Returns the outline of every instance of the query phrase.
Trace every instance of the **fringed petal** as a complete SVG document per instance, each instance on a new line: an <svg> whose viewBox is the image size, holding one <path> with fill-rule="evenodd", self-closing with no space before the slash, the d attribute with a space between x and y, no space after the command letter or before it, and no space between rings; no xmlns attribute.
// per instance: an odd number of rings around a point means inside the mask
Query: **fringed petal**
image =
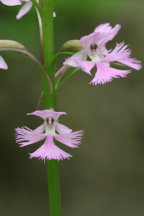
<svg viewBox="0 0 144 216"><path fill-rule="evenodd" d="M132 58L130 57L131 53L131 51L132 50L128 49L128 45L125 45L123 41L122 43L117 44L115 48L110 52L109 53L103 60L105 62L112 62L116 61L128 66L134 69L139 70L142 68L141 64L142 63L134 58Z"/></svg>
<svg viewBox="0 0 144 216"><path fill-rule="evenodd" d="M62 143L69 147L74 148L79 148L77 147L81 144L81 140L83 135L83 131L82 130L78 130L80 131L73 132L66 134L59 134L54 136L55 139L61 143Z"/></svg>
<svg viewBox="0 0 144 216"><path fill-rule="evenodd" d="M123 41L122 43L117 44L115 48L111 51L108 53L108 55L104 58L103 59L104 62L112 62L122 60L128 58L131 54L131 50L127 48L128 46L129 45L125 45Z"/></svg>
<svg viewBox="0 0 144 216"><path fill-rule="evenodd" d="M139 61L134 58L125 58L127 59L119 60L117 61L132 68L136 70L140 70L142 68L141 61Z"/></svg>
<svg viewBox="0 0 144 216"><path fill-rule="evenodd" d="M98 62L97 64L96 62L97 70L97 71L94 78L93 79L90 83L91 84L95 85L100 84L104 84L108 82L110 82L114 79L112 78L126 77L127 74L130 73L130 70L120 70L109 67L100 62Z"/></svg>
<svg viewBox="0 0 144 216"><path fill-rule="evenodd" d="M33 144L42 140L46 137L44 134L42 134L44 130L44 124L40 126L34 130L32 130L29 128L28 127L16 128L16 142L19 143L20 147L22 147Z"/></svg>
<svg viewBox="0 0 144 216"><path fill-rule="evenodd" d="M37 158L45 161L46 159L49 160L57 160L70 159L72 156L69 154L65 152L55 145L53 141L53 136L47 136L47 137L44 144L34 152L32 153L30 153L30 158Z"/></svg>

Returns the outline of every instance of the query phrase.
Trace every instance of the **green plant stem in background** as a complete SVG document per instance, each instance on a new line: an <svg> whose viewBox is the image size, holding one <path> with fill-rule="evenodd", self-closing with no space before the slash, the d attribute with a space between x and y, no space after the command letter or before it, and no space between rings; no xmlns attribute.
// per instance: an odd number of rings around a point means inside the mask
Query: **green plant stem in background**
<svg viewBox="0 0 144 216"><path fill-rule="evenodd" d="M54 53L54 45L53 24L53 18L54 4L54 0L42 0L42 5L43 9L41 14L42 22L43 41L44 63L45 68L47 71L52 83L53 87L53 93L51 94L49 85L48 81L43 74L43 77L42 75L43 82L44 102L44 108L47 109L54 108L52 109L56 110L56 97L55 88L54 67L53 59ZM47 160L48 182L49 200L50 216L61 216L61 208L60 189L59 170L59 166L58 161L54 160Z"/></svg>

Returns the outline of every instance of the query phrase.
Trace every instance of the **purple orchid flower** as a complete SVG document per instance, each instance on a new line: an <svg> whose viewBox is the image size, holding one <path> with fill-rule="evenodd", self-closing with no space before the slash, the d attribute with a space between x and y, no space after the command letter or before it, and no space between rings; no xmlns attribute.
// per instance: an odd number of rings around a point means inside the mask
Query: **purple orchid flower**
<svg viewBox="0 0 144 216"><path fill-rule="evenodd" d="M0 0L2 3L8 6L12 6L21 5L23 1L24 3L25 1L25 3L19 11L16 17L16 19L20 19L26 14L29 12L33 5L32 1L30 0ZM56 13L54 11L53 16L54 17L56 17Z"/></svg>
<svg viewBox="0 0 144 216"><path fill-rule="evenodd" d="M30 154L30 158L37 158L45 161L45 159L52 160L57 160L68 159L72 157L71 155L67 153L62 150L57 146L54 143L54 139L67 146L73 148L78 148L81 142L82 134L83 136L83 131L81 130L74 132L69 128L57 122L58 118L62 115L64 115L67 113L63 112L56 112L52 110L39 110L32 113L28 113L27 115L35 115L41 117L44 121L44 123L37 128L33 130L29 129L28 127L16 128L16 142L19 143L20 147L23 147L38 142L42 140L45 140L43 145L34 152Z"/></svg>
<svg viewBox="0 0 144 216"><path fill-rule="evenodd" d="M110 67L110 63L113 62L117 62L125 65L137 70L141 70L141 62L135 59L130 57L131 53L130 49L126 48L129 47L123 43L124 42L115 45L117 46L112 50L107 50L106 47L106 43L110 41L115 37L119 30L120 30L121 27L118 23L113 29L108 22L107 24L102 24L97 27L94 31L94 32L89 35L82 37L78 42L82 45L83 49L78 52L64 62L64 65L68 65L74 67L80 67L82 71L90 75L93 75L91 74L91 70L95 65L97 69L97 71L94 77L90 83L91 84L95 85L100 84L104 84L108 82L112 81L113 78L125 77L127 74L131 72L131 70L121 70Z"/></svg>
<svg viewBox="0 0 144 216"><path fill-rule="evenodd" d="M8 68L8 66L5 61L2 57L1 55L0 58L0 69L2 69L7 70Z"/></svg>
<svg viewBox="0 0 144 216"><path fill-rule="evenodd" d="M26 3L22 6L22 7L18 13L16 17L18 19L22 18L25 14L29 12L29 11L32 7L33 3L29 0L0 0L2 3L8 6L12 6L21 5L23 1L24 2Z"/></svg>

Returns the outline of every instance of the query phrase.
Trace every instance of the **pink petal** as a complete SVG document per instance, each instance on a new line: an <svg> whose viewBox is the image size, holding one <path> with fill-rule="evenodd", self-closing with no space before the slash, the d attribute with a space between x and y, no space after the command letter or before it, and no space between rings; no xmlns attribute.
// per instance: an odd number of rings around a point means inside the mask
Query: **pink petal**
<svg viewBox="0 0 144 216"><path fill-rule="evenodd" d="M102 24L97 27L96 28L94 31L95 32L99 32L108 34L107 35L107 41L109 41L113 39L116 35L120 29L121 27L122 26L118 24L114 25L116 26L112 28L109 23L104 23L106 24Z"/></svg>
<svg viewBox="0 0 144 216"><path fill-rule="evenodd" d="M8 6L10 6L21 5L21 1L17 0L1 0L2 3Z"/></svg>
<svg viewBox="0 0 144 216"><path fill-rule="evenodd" d="M20 10L16 17L16 19L20 19L22 17L28 12L29 12L29 11L32 7L33 3L30 1L29 1L26 3L25 4Z"/></svg>
<svg viewBox="0 0 144 216"><path fill-rule="evenodd" d="M88 53L90 49L90 45L93 44L97 44L98 47L101 46L102 42L106 40L107 36L107 34L99 32L94 32L90 34L82 37L79 41L80 43Z"/></svg>
<svg viewBox="0 0 144 216"><path fill-rule="evenodd" d="M74 67L79 67L79 63L78 65L77 60L86 60L87 56L87 55L83 50L79 52L78 52L71 57L67 59L64 63L64 65L68 65Z"/></svg>
<svg viewBox="0 0 144 216"><path fill-rule="evenodd" d="M16 142L19 143L20 147L22 147L38 142L44 139L45 137L45 135L41 133L44 131L44 124L40 126L34 130L29 129L28 127L16 128Z"/></svg>
<svg viewBox="0 0 144 216"><path fill-rule="evenodd" d="M41 133L42 134L44 132L45 128L45 124L43 124L41 125L35 129L33 131L37 133Z"/></svg>
<svg viewBox="0 0 144 216"><path fill-rule="evenodd" d="M67 59L66 60L63 64L66 65L73 67L79 67L79 65L77 63L75 58L72 57L74 56L71 57Z"/></svg>
<svg viewBox="0 0 144 216"><path fill-rule="evenodd" d="M64 125L57 122L56 123L56 131L60 134L64 134L73 132L72 131L72 130Z"/></svg>
<svg viewBox="0 0 144 216"><path fill-rule="evenodd" d="M33 115L38 116L44 119L44 121L47 117L51 117L55 119L56 120L62 115L66 115L66 112L58 112L51 110L38 110L32 113L28 113L27 115Z"/></svg>
<svg viewBox="0 0 144 216"><path fill-rule="evenodd" d="M131 53L130 49L127 49L128 45L125 45L123 41L122 43L117 44L115 48L104 58L103 59L104 62L110 62L122 60L128 58L131 54Z"/></svg>
<svg viewBox="0 0 144 216"><path fill-rule="evenodd" d="M85 61L77 60L77 63L81 69L81 70L90 75L91 75L91 72L90 72L93 67L95 66L95 62L91 61Z"/></svg>
<svg viewBox="0 0 144 216"><path fill-rule="evenodd" d="M73 132L65 134L59 134L54 136L55 139L60 142L64 144L69 147L73 148L77 148L81 143L82 135L83 135L83 131L80 130L80 131Z"/></svg>
<svg viewBox="0 0 144 216"><path fill-rule="evenodd" d="M127 74L130 73L130 70L120 70L109 67L100 62L98 62L97 64L96 62L97 70L97 71L94 78L93 79L90 83L91 84L95 85L100 84L104 84L108 82L111 82L113 78L126 77Z"/></svg>
<svg viewBox="0 0 144 216"><path fill-rule="evenodd" d="M34 152L30 154L30 158L37 158L45 161L46 159L49 160L56 160L60 161L58 160L68 159L72 157L71 155L65 152L55 145L53 141L53 136L47 136L47 137L44 144Z"/></svg>
<svg viewBox="0 0 144 216"><path fill-rule="evenodd" d="M134 58L125 58L127 59L119 60L117 61L119 62L130 67L134 69L139 70L142 68L141 61L139 61Z"/></svg>
<svg viewBox="0 0 144 216"><path fill-rule="evenodd" d="M68 65L74 67L80 67L82 70L83 71L90 75L91 75L91 72L90 72L93 67L94 67L95 63L91 61L86 61L87 56L83 50L75 54L71 57L67 59L64 63L64 65Z"/></svg>
<svg viewBox="0 0 144 216"><path fill-rule="evenodd" d="M110 62L117 61L121 63L137 70L140 70L142 68L141 64L142 63L134 58L130 58L131 52L131 50L127 48L129 46L125 45L122 41L122 43L116 45L116 46L113 51L112 51L102 60L105 62Z"/></svg>
<svg viewBox="0 0 144 216"><path fill-rule="evenodd" d="M2 57L0 55L0 69L2 69L7 70L8 68L8 66Z"/></svg>

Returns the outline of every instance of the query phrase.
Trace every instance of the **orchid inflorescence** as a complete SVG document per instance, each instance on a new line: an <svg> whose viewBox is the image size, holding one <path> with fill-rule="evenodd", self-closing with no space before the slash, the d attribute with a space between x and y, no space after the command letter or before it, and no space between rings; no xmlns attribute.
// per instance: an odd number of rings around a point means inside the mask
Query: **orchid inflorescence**
<svg viewBox="0 0 144 216"><path fill-rule="evenodd" d="M141 70L141 62L131 57L131 50L123 43L117 43L114 49L107 49L106 45L109 41L113 40L119 31L121 27L118 23L115 27L111 27L109 23L104 23L95 28L94 32L86 36L84 36L79 40L75 40L66 42L62 47L59 52L54 57L54 65L58 57L64 54L72 54L72 56L64 60L63 66L55 73L55 86L51 81L48 73L46 77L49 81L51 85L51 93L58 90L65 80L71 76L72 74L80 69L90 76L92 76L91 70L96 66L96 72L93 78L89 83L94 85L103 84L113 81L113 78L125 77L132 71L129 69L122 69L114 68L113 65L117 66L118 63L121 66L126 66L133 69L137 70ZM80 145L83 132L82 130L74 132L72 130L58 122L58 118L62 115L67 113L63 112L57 112L51 109L47 109L43 110L39 110L27 115L35 115L41 117L45 122L37 128L33 130L29 129L28 127L16 128L16 142L22 147L44 140L44 144L34 152L30 154L30 158L36 158L44 160L57 160L68 159L72 156L65 152L58 147L57 144L54 144L54 140L55 140L67 146L72 148L76 148ZM0 0L4 4L8 6L23 5L16 17L18 19L24 16L32 7L34 5L37 11L38 18L41 23L41 15L40 11L42 8L40 1L34 0ZM23 53L27 55L38 64L42 70L42 73L46 71L43 64L35 57L24 47L19 47L16 42L12 43L12 47L0 47L0 51L6 50L15 51ZM0 69L5 69L9 68L4 60L0 55ZM53 17L55 17L55 12L53 12Z"/></svg>
<svg viewBox="0 0 144 216"><path fill-rule="evenodd" d="M23 54L35 62L41 74L42 80L42 85L43 89L38 100L36 111L26 114L40 117L43 121L41 125L34 129L31 129L27 126L15 128L15 138L20 147L36 144L32 146L39 146L35 151L29 154L29 158L36 158L42 160L47 165L49 200L49 216L62 216L61 211L60 181L59 174L59 161L65 159L69 159L73 156L59 147L61 144L71 148L78 148L81 143L83 135L83 130L74 131L68 127L60 123L59 119L62 115L66 115L66 112L58 112L56 106L56 100L58 91L65 81L75 73L80 70L90 76L94 76L89 83L96 86L105 84L112 81L115 78L126 77L131 71L131 69L140 70L141 68L141 62L132 57L131 56L131 51L124 42L118 43L115 45L114 49L107 49L107 43L113 40L121 28L121 25L117 24L113 27L108 23L101 24L96 27L93 33L82 37L78 40L71 40L66 42L60 47L58 52L54 54L53 18L56 17L55 8L55 0L0 0L1 3L8 6L17 6L21 8L16 16L16 20L20 19L29 12L32 7L35 8L38 20L40 33L40 60L22 44L16 41L10 40L0 40L0 52L7 51L17 52ZM8 65L0 54L0 69L7 70ZM58 69L57 61L59 58L68 54L68 58L64 59L62 66ZM43 98L44 108L41 110L39 109Z"/></svg>

